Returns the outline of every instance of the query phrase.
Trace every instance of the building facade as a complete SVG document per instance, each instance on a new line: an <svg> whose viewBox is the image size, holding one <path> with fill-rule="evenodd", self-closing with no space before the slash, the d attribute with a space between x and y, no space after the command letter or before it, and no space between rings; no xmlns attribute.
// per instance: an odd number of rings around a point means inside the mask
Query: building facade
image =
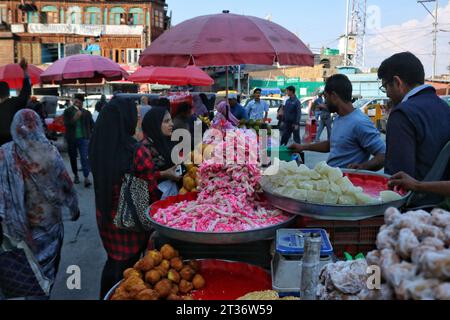
<svg viewBox="0 0 450 320"><path fill-rule="evenodd" d="M38 65L53 62L62 57L80 53L98 54L109 58L121 64L136 65L141 51L169 27L170 22L167 16L167 5L165 0L80 0L54 1L50 0L40 1L19 0L7 1L1 0L0 5L0 64L17 62L23 57L33 64Z"/></svg>

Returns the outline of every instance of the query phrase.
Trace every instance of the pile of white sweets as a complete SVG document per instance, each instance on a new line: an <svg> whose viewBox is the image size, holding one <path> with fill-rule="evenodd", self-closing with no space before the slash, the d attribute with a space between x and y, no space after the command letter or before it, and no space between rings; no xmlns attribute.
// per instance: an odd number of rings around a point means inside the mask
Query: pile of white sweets
<svg viewBox="0 0 450 320"><path fill-rule="evenodd" d="M264 189L278 195L296 200L319 204L334 205L367 205L390 202L402 199L398 193L391 191L381 191L379 198L375 198L363 192L362 187L355 187L348 177L344 177L343 172L338 168L333 168L329 166L324 162L319 162L313 170L304 165L298 166L297 161L288 162L280 161L277 174L273 175L267 175L262 178L261 184ZM277 167L270 167L267 172L274 172Z"/></svg>

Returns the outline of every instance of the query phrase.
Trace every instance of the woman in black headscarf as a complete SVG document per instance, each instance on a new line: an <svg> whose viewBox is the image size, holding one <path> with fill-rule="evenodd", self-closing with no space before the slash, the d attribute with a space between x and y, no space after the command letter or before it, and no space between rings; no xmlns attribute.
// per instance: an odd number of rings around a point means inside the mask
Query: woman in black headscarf
<svg viewBox="0 0 450 320"><path fill-rule="evenodd" d="M104 267L101 284L101 297L105 296L109 289L122 279L122 274L124 270L132 266L138 259L147 246L150 234L143 232L134 232L117 228L113 223L117 210L121 184L125 174L131 171L133 164L133 155L138 142L133 138L137 122L137 109L135 103L123 98L114 98L105 106L98 117L90 143L89 157L92 168L95 190L97 222L103 245L108 255L108 259Z"/></svg>
<svg viewBox="0 0 450 320"><path fill-rule="evenodd" d="M153 107L145 116L142 123L142 129L144 134L144 138L137 149L136 155L134 161L134 170L136 176L148 182L150 195L157 200L162 196L158 189L158 183L164 180L177 181L181 178L176 173L176 167L171 155L174 144L171 141L172 132L174 127L171 116L166 108L158 107Z"/></svg>

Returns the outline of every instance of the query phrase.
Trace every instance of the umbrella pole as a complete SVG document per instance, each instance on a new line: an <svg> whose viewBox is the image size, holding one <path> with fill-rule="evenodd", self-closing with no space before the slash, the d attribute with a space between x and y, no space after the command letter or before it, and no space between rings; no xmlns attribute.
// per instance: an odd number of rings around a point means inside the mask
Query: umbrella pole
<svg viewBox="0 0 450 320"><path fill-rule="evenodd" d="M226 69L226 100L228 103L229 88L228 89L229 73L229 68L227 64Z"/></svg>

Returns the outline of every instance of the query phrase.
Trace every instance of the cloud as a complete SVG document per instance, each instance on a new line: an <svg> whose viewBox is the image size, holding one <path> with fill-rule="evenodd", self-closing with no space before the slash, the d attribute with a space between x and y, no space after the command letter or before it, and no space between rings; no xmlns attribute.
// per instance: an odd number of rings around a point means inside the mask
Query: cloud
<svg viewBox="0 0 450 320"><path fill-rule="evenodd" d="M399 25L393 25L380 28L368 28L366 40L366 66L378 67L383 60L393 54L404 51L410 51L419 57L424 65L427 76L431 76L433 59L432 55L433 47L433 19L424 9L424 15L422 19L409 20ZM448 73L448 68L450 61L450 32L438 32L438 45L437 50L438 54L437 63L437 75ZM450 0L445 7L439 7L438 16L439 29L450 30ZM380 12L381 20L383 13Z"/></svg>

